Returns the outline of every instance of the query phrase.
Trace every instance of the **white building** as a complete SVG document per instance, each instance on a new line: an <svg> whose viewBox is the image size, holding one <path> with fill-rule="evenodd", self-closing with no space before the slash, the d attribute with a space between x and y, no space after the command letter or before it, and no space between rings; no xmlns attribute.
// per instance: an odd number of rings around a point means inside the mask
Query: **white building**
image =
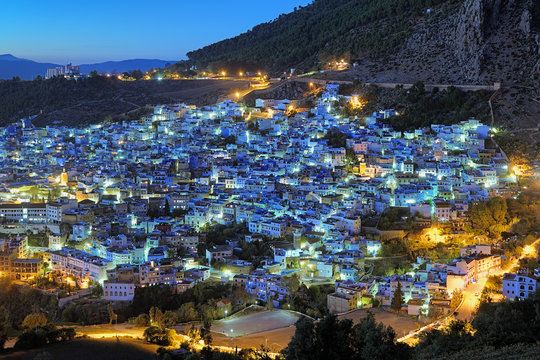
<svg viewBox="0 0 540 360"><path fill-rule="evenodd" d="M519 274L509 273L505 273L503 277L503 294L507 300L514 300L525 299L531 294L535 292L538 286L538 280L536 277L523 275Z"/></svg>
<svg viewBox="0 0 540 360"><path fill-rule="evenodd" d="M129 301L133 300L134 294L135 285L133 283L125 282L112 281L106 280L103 285L103 299L111 301Z"/></svg>
<svg viewBox="0 0 540 360"><path fill-rule="evenodd" d="M45 222L47 213L46 210L46 204L21 203L23 204L0 204L0 219L4 220L11 222L34 223L38 223Z"/></svg>
<svg viewBox="0 0 540 360"><path fill-rule="evenodd" d="M103 258L78 250L70 248L63 248L62 250L50 252L52 269L60 272L67 276L72 275L78 279L98 282L107 278L107 275L106 271L114 267L113 262Z"/></svg>

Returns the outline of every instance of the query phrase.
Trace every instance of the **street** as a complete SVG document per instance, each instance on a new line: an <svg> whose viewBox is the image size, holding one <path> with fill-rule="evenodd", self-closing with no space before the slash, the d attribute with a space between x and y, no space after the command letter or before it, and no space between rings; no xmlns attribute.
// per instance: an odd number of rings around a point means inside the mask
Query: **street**
<svg viewBox="0 0 540 360"><path fill-rule="evenodd" d="M474 318L473 317L479 303L480 296L487 281L487 278L482 278L478 282L469 284L462 293L463 295L463 301L460 307L456 310L457 314L456 319L470 321Z"/></svg>

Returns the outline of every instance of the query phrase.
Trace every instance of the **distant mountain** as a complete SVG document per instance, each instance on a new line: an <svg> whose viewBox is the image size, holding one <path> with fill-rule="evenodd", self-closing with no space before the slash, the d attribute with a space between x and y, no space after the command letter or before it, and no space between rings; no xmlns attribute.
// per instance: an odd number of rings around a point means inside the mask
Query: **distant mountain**
<svg viewBox="0 0 540 360"><path fill-rule="evenodd" d="M157 59L129 59L131 60L115 61L110 61L101 63L91 64L83 64L79 65L82 73L88 73L94 70L100 73L104 72L109 73L114 72L118 72L118 73L131 70L139 69L144 72L153 68L163 68L175 62Z"/></svg>
<svg viewBox="0 0 540 360"><path fill-rule="evenodd" d="M10 79L17 76L24 80L29 80L33 79L39 75L44 76L48 69L57 67L62 65L50 63L41 63L26 59L16 57L10 54L4 54L0 56L0 79ZM114 61L92 64L84 64L80 65L82 73L88 73L94 70L103 73L121 72L138 69L142 71L146 71L153 68L164 67L173 62L164 60L154 59L130 59L132 60Z"/></svg>
<svg viewBox="0 0 540 360"><path fill-rule="evenodd" d="M0 55L0 61L22 61L26 59L24 59L18 58L10 54L2 54L4 55Z"/></svg>
<svg viewBox="0 0 540 360"><path fill-rule="evenodd" d="M39 75L44 76L47 69L56 67L60 65L49 63L40 63L33 61L16 57L10 54L0 55L0 79L10 79L18 75L21 79L28 80L32 79Z"/></svg>

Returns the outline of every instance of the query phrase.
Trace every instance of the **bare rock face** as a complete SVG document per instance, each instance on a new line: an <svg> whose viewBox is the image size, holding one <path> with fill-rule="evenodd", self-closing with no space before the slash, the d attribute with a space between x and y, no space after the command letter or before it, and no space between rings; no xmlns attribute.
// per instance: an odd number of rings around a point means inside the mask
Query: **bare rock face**
<svg viewBox="0 0 540 360"><path fill-rule="evenodd" d="M523 35L529 36L531 32L531 25L532 15L529 9L525 9L522 14L521 19L519 25L520 30L525 34Z"/></svg>
<svg viewBox="0 0 540 360"><path fill-rule="evenodd" d="M501 6L501 0L466 0L456 19L454 41L455 55L462 69L462 72L466 79L471 80L477 80L482 72L485 54L484 55L486 39L491 31L496 28Z"/></svg>

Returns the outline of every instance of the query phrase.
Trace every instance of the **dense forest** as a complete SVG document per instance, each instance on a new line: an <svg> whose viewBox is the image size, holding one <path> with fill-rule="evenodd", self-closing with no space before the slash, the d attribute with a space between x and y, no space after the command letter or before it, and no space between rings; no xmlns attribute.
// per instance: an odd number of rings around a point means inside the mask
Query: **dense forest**
<svg viewBox="0 0 540 360"><path fill-rule="evenodd" d="M241 68L255 70L261 66L270 71L281 70L297 66L302 67L306 70L321 61L327 61L335 57L353 58L367 54L373 58L387 55L405 39L409 30L416 21L416 17L424 13L428 8L443 4L447 11L462 0L316 0L311 4L288 14L283 14L271 22L260 24L247 32L236 37L218 42L187 54L192 63L202 66L208 66L210 70L219 70L220 66L230 69ZM374 25L369 31L358 33L354 30L366 25Z"/></svg>

